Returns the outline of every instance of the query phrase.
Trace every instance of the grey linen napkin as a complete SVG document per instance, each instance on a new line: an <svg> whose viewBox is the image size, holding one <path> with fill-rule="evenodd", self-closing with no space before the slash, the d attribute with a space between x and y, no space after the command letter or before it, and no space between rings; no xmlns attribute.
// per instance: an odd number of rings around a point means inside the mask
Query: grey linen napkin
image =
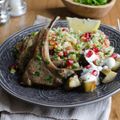
<svg viewBox="0 0 120 120"><path fill-rule="evenodd" d="M109 119L109 115L111 110L111 97L101 101L91 104L79 107L65 108L56 108L46 107L35 105L28 103L27 103L12 96L8 94L1 88L0 89L0 114L1 112L0 120L107 120ZM45 23L47 23L51 20L47 18L42 16L37 16L36 20L35 20L34 24Z"/></svg>

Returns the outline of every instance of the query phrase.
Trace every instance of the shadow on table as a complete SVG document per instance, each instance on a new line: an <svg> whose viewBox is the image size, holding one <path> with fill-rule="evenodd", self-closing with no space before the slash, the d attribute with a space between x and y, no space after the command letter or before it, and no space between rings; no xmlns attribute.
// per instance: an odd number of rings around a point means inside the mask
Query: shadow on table
<svg viewBox="0 0 120 120"><path fill-rule="evenodd" d="M71 12L65 7L62 7L58 8L53 8L47 9L47 12L52 16L61 16L61 18L64 18L68 16L73 17L81 17L79 16L78 16L75 14Z"/></svg>

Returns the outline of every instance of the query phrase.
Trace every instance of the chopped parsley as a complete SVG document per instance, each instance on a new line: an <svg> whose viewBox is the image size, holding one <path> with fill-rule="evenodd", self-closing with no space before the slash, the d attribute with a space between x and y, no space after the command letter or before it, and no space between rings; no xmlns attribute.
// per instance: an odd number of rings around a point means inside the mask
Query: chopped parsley
<svg viewBox="0 0 120 120"><path fill-rule="evenodd" d="M15 47L14 46L13 53L14 57L17 58L18 58L19 54L19 52L17 48Z"/></svg>
<svg viewBox="0 0 120 120"><path fill-rule="evenodd" d="M33 73L33 76L37 76L36 77L40 76L40 71L37 71Z"/></svg>
<svg viewBox="0 0 120 120"><path fill-rule="evenodd" d="M31 35L34 36L39 32L32 32Z"/></svg>
<svg viewBox="0 0 120 120"><path fill-rule="evenodd" d="M54 56L53 54L53 59L56 60L58 60L58 56L55 54Z"/></svg>
<svg viewBox="0 0 120 120"><path fill-rule="evenodd" d="M79 50L81 49L81 45L80 44L76 44L75 47L78 51Z"/></svg>
<svg viewBox="0 0 120 120"><path fill-rule="evenodd" d="M41 64L42 60L42 58L40 54L36 54L38 55L36 57L40 64Z"/></svg>
<svg viewBox="0 0 120 120"><path fill-rule="evenodd" d="M52 76L49 75L45 77L45 80L49 82L50 84L52 81Z"/></svg>
<svg viewBox="0 0 120 120"><path fill-rule="evenodd" d="M44 62L48 65L50 63L49 60L47 60Z"/></svg>
<svg viewBox="0 0 120 120"><path fill-rule="evenodd" d="M78 63L74 63L72 67L74 69L75 69L79 68L79 64Z"/></svg>

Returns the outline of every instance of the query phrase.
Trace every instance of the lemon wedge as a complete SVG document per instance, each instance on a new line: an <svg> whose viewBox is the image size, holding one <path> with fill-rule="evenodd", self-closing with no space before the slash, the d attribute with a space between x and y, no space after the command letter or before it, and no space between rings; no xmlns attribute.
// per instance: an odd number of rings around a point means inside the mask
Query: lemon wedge
<svg viewBox="0 0 120 120"><path fill-rule="evenodd" d="M69 27L73 29L74 31L78 33L81 32L83 33L88 32L93 32L97 31L101 23L101 21L99 20L86 19L82 19L76 18L67 17L66 19L67 19Z"/></svg>

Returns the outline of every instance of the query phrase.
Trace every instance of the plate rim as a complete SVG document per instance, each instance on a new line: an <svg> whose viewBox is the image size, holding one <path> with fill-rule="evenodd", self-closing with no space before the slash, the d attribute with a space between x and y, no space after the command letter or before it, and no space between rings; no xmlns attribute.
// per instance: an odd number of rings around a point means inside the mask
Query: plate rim
<svg viewBox="0 0 120 120"><path fill-rule="evenodd" d="M73 107L86 105L94 103L105 99L120 91L120 88L117 88L112 91L108 93L104 96L99 97L95 99L88 101L84 103L79 103L71 104L63 105L59 104L61 105L57 104L58 105L54 104L56 105L52 104L49 104L39 103L29 99L26 99L25 97L18 94L5 86L3 82L0 80L0 85L2 89L3 89L8 93L14 97L23 101L34 104L43 106L48 107L58 107L56 108L60 107L64 107L62 108L67 107ZM0 45L0 50L2 46L3 45L9 42L9 38L10 39L15 36L16 36L21 33L25 31L27 31L33 28L43 27L47 24L45 23L40 23L42 24L32 25L34 26L29 26L16 32L11 35ZM120 33L120 32L112 27L104 24L99 25L102 26L118 33L119 35ZM64 22L67 20L60 20L59 22L63 21Z"/></svg>

